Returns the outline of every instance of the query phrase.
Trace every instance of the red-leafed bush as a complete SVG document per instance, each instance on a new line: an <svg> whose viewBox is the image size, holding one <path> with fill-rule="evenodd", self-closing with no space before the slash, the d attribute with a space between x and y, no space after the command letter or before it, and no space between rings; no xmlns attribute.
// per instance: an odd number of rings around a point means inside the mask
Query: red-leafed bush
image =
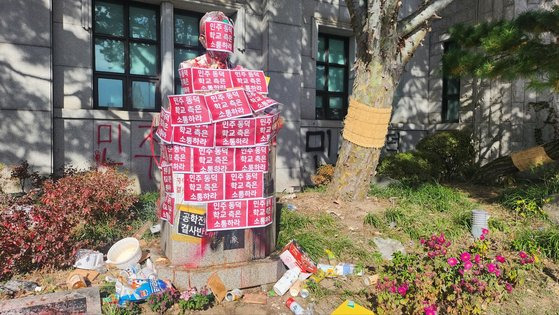
<svg viewBox="0 0 559 315"><path fill-rule="evenodd" d="M33 190L9 203L5 201L0 205L0 279L8 277L14 272L19 272L41 267L64 267L72 263L77 249L85 247L91 248L95 245L79 237L79 233L83 226L95 225L98 220L117 219L127 219L130 215L130 209L137 200L137 196L128 189L131 183L130 179L113 169L107 169L102 171L93 170L64 177L56 181L50 180L44 182L41 190Z"/></svg>

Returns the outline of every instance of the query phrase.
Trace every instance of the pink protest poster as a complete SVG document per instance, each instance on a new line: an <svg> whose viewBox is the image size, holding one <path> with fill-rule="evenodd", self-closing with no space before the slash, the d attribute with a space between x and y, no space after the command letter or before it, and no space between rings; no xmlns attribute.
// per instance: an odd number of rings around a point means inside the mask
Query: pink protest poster
<svg viewBox="0 0 559 315"><path fill-rule="evenodd" d="M222 51L226 52L233 53L233 44L234 40L233 33L234 29L231 24L218 21L205 21L206 49L209 50Z"/></svg>
<svg viewBox="0 0 559 315"><path fill-rule="evenodd" d="M173 172L190 172L192 163L191 158L192 154L191 152L191 148L186 146L180 145L167 145L163 151L165 154L165 162L171 165Z"/></svg>
<svg viewBox="0 0 559 315"><path fill-rule="evenodd" d="M249 200L247 213L248 215L248 227L255 227L264 226L268 225L272 223L273 209L274 204L273 199L275 197L271 197L263 199Z"/></svg>
<svg viewBox="0 0 559 315"><path fill-rule="evenodd" d="M268 154L269 150L267 146L255 146L257 147L237 148L235 150L235 171L260 171L264 172L268 170Z"/></svg>
<svg viewBox="0 0 559 315"><path fill-rule="evenodd" d="M246 95L248 99L251 108L254 112L258 112L274 105L278 104L278 102L270 98L264 96L257 93L246 91Z"/></svg>
<svg viewBox="0 0 559 315"><path fill-rule="evenodd" d="M186 94L194 92L193 87L193 73L192 68L179 68L178 71L182 89L182 92Z"/></svg>
<svg viewBox="0 0 559 315"><path fill-rule="evenodd" d="M184 201L190 201L203 202L220 200L224 199L223 189L224 185L224 174L216 173L189 173L184 175Z"/></svg>
<svg viewBox="0 0 559 315"><path fill-rule="evenodd" d="M243 147L255 145L255 135L256 121L252 118L247 119L235 119L222 121L215 124L216 128L216 146L233 147Z"/></svg>
<svg viewBox="0 0 559 315"><path fill-rule="evenodd" d="M261 198L263 195L263 172L234 172L232 173L225 173L225 199L238 199Z"/></svg>
<svg viewBox="0 0 559 315"><path fill-rule="evenodd" d="M194 172L211 173L221 173L234 170L234 148L193 148L193 166Z"/></svg>
<svg viewBox="0 0 559 315"><path fill-rule="evenodd" d="M205 97L207 105L213 120L215 122L248 115L252 114L246 94L243 90L233 90L207 95Z"/></svg>
<svg viewBox="0 0 559 315"><path fill-rule="evenodd" d="M226 230L246 228L247 222L247 200L236 200L234 201L226 201L212 202L208 204L206 229L209 231Z"/></svg>
<svg viewBox="0 0 559 315"><path fill-rule="evenodd" d="M172 226L174 219L174 199L172 195L167 193L166 193L161 200L161 206L160 219L168 221Z"/></svg>
<svg viewBox="0 0 559 315"><path fill-rule="evenodd" d="M255 93L268 94L268 89L264 72L255 70L231 70L231 76L233 87L240 88Z"/></svg>
<svg viewBox="0 0 559 315"><path fill-rule="evenodd" d="M168 96L171 114L171 125L189 125L210 123L211 121L209 112L206 106L204 96L199 94L189 94L185 95L174 95Z"/></svg>
<svg viewBox="0 0 559 315"><path fill-rule="evenodd" d="M162 108L159 121L159 125L156 131L156 135L161 139L161 141L169 143L172 139L173 134L173 130L171 124L171 114L170 112L163 109Z"/></svg>
<svg viewBox="0 0 559 315"><path fill-rule="evenodd" d="M266 144L270 142L273 137L275 137L278 131L278 123L279 115L269 115L255 118L256 120L256 144Z"/></svg>
<svg viewBox="0 0 559 315"><path fill-rule="evenodd" d="M207 125L181 126L175 126L173 133L173 139L175 143L185 145L196 147L214 147L214 124L209 124Z"/></svg>
<svg viewBox="0 0 559 315"><path fill-rule="evenodd" d="M165 192L170 193L174 192L173 185L173 177L172 166L170 165L166 165L161 167L162 184Z"/></svg>
<svg viewBox="0 0 559 315"><path fill-rule="evenodd" d="M192 88L193 92L210 91L223 91L233 87L232 84L229 70L225 69L217 69L195 68L191 68L192 74L191 78Z"/></svg>

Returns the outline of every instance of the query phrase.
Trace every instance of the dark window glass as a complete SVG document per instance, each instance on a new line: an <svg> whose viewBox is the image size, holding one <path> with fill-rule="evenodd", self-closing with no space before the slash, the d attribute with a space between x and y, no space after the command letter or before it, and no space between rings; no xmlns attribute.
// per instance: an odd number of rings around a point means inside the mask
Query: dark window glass
<svg viewBox="0 0 559 315"><path fill-rule="evenodd" d="M94 1L94 55L94 107L104 109L118 108L123 110L156 111L160 108L159 85L160 60L159 55L159 10L157 6L152 6L134 2L114 1Z"/></svg>
<svg viewBox="0 0 559 315"><path fill-rule="evenodd" d="M318 39L318 47L316 59L316 119L335 120L342 120L345 116L347 112L348 102L349 51L349 40L347 38L320 33Z"/></svg>
<svg viewBox="0 0 559 315"><path fill-rule="evenodd" d="M443 72L443 84L442 107L442 121L445 122L452 123L459 122L460 106L460 78L451 76L447 73ZM446 52L450 49L452 49L453 43L451 42L445 42L444 45L444 51Z"/></svg>
<svg viewBox="0 0 559 315"><path fill-rule="evenodd" d="M186 60L192 59L204 53L204 49L199 42L199 22L202 15L197 13L182 11L174 11L174 59L175 81L175 93L180 94L181 93L181 88L180 79L178 74L178 70L180 63Z"/></svg>

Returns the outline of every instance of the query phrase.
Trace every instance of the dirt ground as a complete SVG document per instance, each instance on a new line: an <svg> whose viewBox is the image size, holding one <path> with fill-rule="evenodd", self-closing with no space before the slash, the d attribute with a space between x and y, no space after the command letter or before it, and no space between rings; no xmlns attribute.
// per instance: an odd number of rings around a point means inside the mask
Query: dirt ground
<svg viewBox="0 0 559 315"><path fill-rule="evenodd" d="M312 217L322 214L326 214L338 219L342 227L337 233L350 237L358 246L370 247L369 242L373 236L382 234L369 225L362 224L367 213L381 213L397 200L381 199L370 197L361 202L344 202L330 198L323 192L307 192L296 194L282 195L279 202L285 205L290 204L295 206L298 213ZM524 285L518 289L504 301L490 305L486 311L489 314L559 314L559 267L552 262L544 261L546 267L544 272L536 272L529 277ZM347 298L365 306L369 305L367 298L373 291L363 283L362 277L324 279L319 285L325 292L319 296L312 295L306 299L299 297L294 298L304 307L312 306L315 314L329 314ZM268 297L267 305L260 305L248 304L241 301L221 303L208 310L199 312L192 312L192 314L291 314L290 310L285 306L285 301L290 297L288 293L282 297ZM41 270L28 275L21 275L16 278L35 281L44 288L43 293L66 290L66 278L70 270L55 271ZM466 189L475 201L489 209L499 206L490 203L496 195L494 191L469 187L458 187L462 189ZM267 291L271 289L271 284L260 287L245 290L245 292L256 292ZM101 275L91 284L95 286L102 286L106 275ZM144 248L157 246L158 241L154 240L148 244L144 244ZM175 305L167 314L178 314L179 308ZM146 305L142 305L147 315L151 313ZM407 248L412 244L403 244Z"/></svg>

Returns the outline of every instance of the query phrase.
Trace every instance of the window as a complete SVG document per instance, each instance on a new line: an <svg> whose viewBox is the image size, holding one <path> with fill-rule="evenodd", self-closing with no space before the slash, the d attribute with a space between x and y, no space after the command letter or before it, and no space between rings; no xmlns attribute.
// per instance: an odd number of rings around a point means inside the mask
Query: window
<svg viewBox="0 0 559 315"><path fill-rule="evenodd" d="M174 16L174 55L175 87L175 93L180 94L182 90L178 73L179 64L183 61L192 59L204 53L204 49L200 43L198 38L199 36L199 22L202 16L201 14L182 11L175 11Z"/></svg>
<svg viewBox="0 0 559 315"><path fill-rule="evenodd" d="M318 41L318 47L316 59L316 119L335 120L342 120L347 113L348 101L349 45L348 38L324 34L319 34Z"/></svg>
<svg viewBox="0 0 559 315"><path fill-rule="evenodd" d="M443 72L443 84L442 107L442 121L445 122L452 123L459 122L460 98L460 78L450 76L449 74ZM453 43L447 41L444 45L444 52L446 52L453 47Z"/></svg>
<svg viewBox="0 0 559 315"><path fill-rule="evenodd" d="M156 111L160 108L159 85L160 62L159 53L159 12L157 6L150 6L138 3L103 1L95 1L94 10L94 49L93 60L94 70L93 74L94 84L94 107L102 109L118 109L135 111Z"/></svg>

